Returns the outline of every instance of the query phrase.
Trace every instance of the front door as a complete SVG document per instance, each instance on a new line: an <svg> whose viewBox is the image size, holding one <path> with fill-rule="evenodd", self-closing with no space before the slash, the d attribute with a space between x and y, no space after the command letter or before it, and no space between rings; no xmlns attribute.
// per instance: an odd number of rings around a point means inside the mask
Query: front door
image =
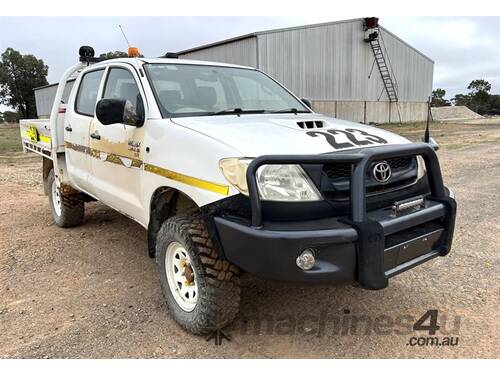
<svg viewBox="0 0 500 375"><path fill-rule="evenodd" d="M83 74L77 83L78 87L77 93L72 102L68 103L65 119L64 132L65 149L67 157L67 169L69 177L76 187L93 195L91 186L89 184L89 173L91 168L90 157L89 130L94 121L95 109L102 78L104 74L104 68L92 70Z"/></svg>
<svg viewBox="0 0 500 375"><path fill-rule="evenodd" d="M98 198L108 205L132 217L143 217L143 207L140 197L142 171L144 127L131 126L120 123L108 125L103 125L96 118L90 127L90 146L93 150L94 154L91 159L92 169L90 180ZM138 78L135 71L126 64L118 64L109 66L106 72L106 77L102 91L102 98L109 98L124 99L128 101L127 105L137 106L137 102L143 97L138 84Z"/></svg>

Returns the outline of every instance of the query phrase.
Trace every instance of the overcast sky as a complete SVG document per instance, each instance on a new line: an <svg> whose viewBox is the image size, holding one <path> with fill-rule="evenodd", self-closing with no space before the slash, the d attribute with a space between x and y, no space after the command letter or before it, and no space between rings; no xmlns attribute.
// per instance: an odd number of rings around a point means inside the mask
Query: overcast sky
<svg viewBox="0 0 500 375"><path fill-rule="evenodd" d="M30 53L43 60L49 67L49 82L57 82L62 72L76 61L78 48L82 45L92 45L97 54L112 50L126 50L126 45L117 25L122 25L132 45L138 46L145 56L158 56L167 51L176 51L255 31L314 23L339 20L338 17L316 17L81 17L77 18L67 17L0 17L2 28L0 35L0 53L8 47L12 47L24 54ZM435 61L434 88L445 88L448 98L466 91L467 84L473 79L484 78L492 84L492 92L500 95L500 17L380 17L380 24L399 36ZM0 111L7 109L0 105Z"/></svg>

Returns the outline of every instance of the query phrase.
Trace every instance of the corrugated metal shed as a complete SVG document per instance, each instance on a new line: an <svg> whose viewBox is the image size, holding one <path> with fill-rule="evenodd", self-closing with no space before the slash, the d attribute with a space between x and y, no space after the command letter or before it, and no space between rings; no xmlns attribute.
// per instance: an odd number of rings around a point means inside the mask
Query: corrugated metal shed
<svg viewBox="0 0 500 375"><path fill-rule="evenodd" d="M311 99L315 110L335 117L356 121L366 122L424 121L427 115L427 102L432 90L434 62L429 58L380 25L379 29L381 34L379 39L397 82L399 103L390 103L381 78L376 66L374 56L369 44L364 41L363 18L341 21L256 32L178 52L181 58L229 63L257 67L273 77L299 96ZM49 117L58 84L36 89L35 94L38 118Z"/></svg>
<svg viewBox="0 0 500 375"><path fill-rule="evenodd" d="M311 99L324 105L340 101L345 102L388 102L388 97L385 92L380 74L374 64L374 56L369 44L364 41L363 18L258 32L178 52L182 58L225 62L256 67L269 74L299 96ZM400 110L407 111L406 121L425 119L426 108L424 104L431 93L434 62L429 58L384 28L380 26L380 41L384 48L384 53L391 67L397 82ZM378 121L394 121L390 106L384 105L387 109L373 108L374 113L386 111L375 115ZM371 119L366 119L367 109L363 107L363 114L344 115L350 119L376 121ZM340 103L345 107L360 107L355 103ZM334 108L330 105L329 112L335 115ZM420 103L419 109L415 110L415 103Z"/></svg>
<svg viewBox="0 0 500 375"><path fill-rule="evenodd" d="M201 49L191 52L184 52L182 57L186 59L193 59L209 61L225 62L240 65L257 67L257 40L255 36L249 36L247 37L239 38L232 41L214 45L211 47Z"/></svg>

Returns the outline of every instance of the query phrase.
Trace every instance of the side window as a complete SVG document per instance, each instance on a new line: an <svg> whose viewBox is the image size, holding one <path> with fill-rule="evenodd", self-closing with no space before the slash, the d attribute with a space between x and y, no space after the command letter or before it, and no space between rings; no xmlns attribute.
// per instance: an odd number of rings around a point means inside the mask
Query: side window
<svg viewBox="0 0 500 375"><path fill-rule="evenodd" d="M70 94L75 82L74 78L73 80L69 81L66 82L66 86L65 86L63 94L62 99L61 98L63 104L67 104L69 99Z"/></svg>
<svg viewBox="0 0 500 375"><path fill-rule="evenodd" d="M137 104L137 100L140 95L138 87L134 78L131 72L122 68L111 68L109 71L104 90L103 98L112 99L125 99L131 103L135 112Z"/></svg>
<svg viewBox="0 0 500 375"><path fill-rule="evenodd" d="M102 76L103 76L104 70L99 70L86 73L82 78L78 91L75 108L76 112L80 114L93 117L95 114L95 105L96 107L97 96Z"/></svg>

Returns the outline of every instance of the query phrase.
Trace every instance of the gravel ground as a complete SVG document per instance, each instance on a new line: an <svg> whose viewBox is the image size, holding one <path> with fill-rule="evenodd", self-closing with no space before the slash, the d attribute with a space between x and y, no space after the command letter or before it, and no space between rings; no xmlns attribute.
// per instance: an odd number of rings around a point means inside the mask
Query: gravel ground
<svg viewBox="0 0 500 375"><path fill-rule="evenodd" d="M84 226L62 230L52 224L47 198L41 186L40 160L36 157L14 156L0 157L0 357L28 358L195 357L299 357L356 358L375 357L392 358L463 357L498 358L500 354L499 335L500 303L500 223L498 219L500 187L500 125L449 125L435 133L443 146L439 152L446 184L456 192L459 205L454 246L450 256L436 259L391 280L389 288L379 291L368 291L353 287L303 286L265 282L248 276L243 277L242 312L234 324L225 331L233 338L218 346L202 337L190 335L177 326L166 311L152 260L147 256L145 231L139 225L99 203L88 204ZM438 309L439 340L449 337L460 339L456 346L409 346L412 337L429 337L426 333L412 331L413 323L428 310ZM415 132L401 128L402 133L412 136Z"/></svg>

